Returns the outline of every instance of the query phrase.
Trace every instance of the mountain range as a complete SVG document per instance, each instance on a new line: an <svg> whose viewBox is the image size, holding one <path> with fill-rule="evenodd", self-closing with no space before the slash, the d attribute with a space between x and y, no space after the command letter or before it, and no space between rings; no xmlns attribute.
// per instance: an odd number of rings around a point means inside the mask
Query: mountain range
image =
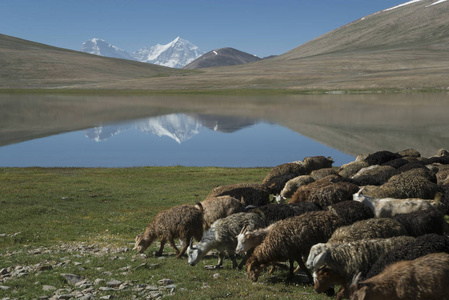
<svg viewBox="0 0 449 300"><path fill-rule="evenodd" d="M97 38L90 39L82 44L81 51L88 53L102 56L122 59L135 60L141 62L150 63L175 68L182 68L205 53L200 48L188 41L179 37L178 37L166 45L158 44L149 48L144 47L136 51L131 54L124 50L123 50L116 46L110 44L104 40Z"/></svg>
<svg viewBox="0 0 449 300"><path fill-rule="evenodd" d="M325 90L394 89L406 90L413 89L449 89L449 83L449 2L440 0L413 0L399 6L383 10L361 18L316 38L284 54L252 63L218 68L204 68L199 71L168 68L152 64L145 64L135 61L89 55L85 53L53 47L0 34L0 88L48 88L168 90L249 89Z"/></svg>
<svg viewBox="0 0 449 300"><path fill-rule="evenodd" d="M224 48L213 50L203 55L185 66L184 65L184 69L195 69L215 67L237 65L261 60L262 59L254 55L243 52L233 48L227 47Z"/></svg>

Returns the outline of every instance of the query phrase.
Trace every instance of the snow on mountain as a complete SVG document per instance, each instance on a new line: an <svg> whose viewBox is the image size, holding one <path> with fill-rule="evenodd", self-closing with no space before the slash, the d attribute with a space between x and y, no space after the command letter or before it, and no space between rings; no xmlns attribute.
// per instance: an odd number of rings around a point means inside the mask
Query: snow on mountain
<svg viewBox="0 0 449 300"><path fill-rule="evenodd" d="M174 68L182 68L205 53L195 45L190 42L179 37L176 38L176 39L165 45L158 44L149 48L144 47L136 51L131 54L124 50L112 45L101 39L96 38L86 41L82 46L81 51L97 55L118 58L126 59L161 65Z"/></svg>
<svg viewBox="0 0 449 300"><path fill-rule="evenodd" d="M98 38L94 38L87 41L82 44L81 51L84 52L97 55L102 56L117 58L124 59L133 60L133 58L128 52L108 43L104 40Z"/></svg>
<svg viewBox="0 0 449 300"><path fill-rule="evenodd" d="M176 38L176 39L165 45L158 44L149 48L143 48L133 53L134 58L139 61L161 65L174 68L181 68L199 57L205 53L195 45L190 42L179 37Z"/></svg>

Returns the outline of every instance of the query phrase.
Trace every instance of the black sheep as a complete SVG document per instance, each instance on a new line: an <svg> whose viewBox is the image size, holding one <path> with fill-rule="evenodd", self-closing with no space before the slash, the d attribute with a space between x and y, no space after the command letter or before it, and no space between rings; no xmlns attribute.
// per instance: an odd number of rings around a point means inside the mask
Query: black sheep
<svg viewBox="0 0 449 300"><path fill-rule="evenodd" d="M436 209L429 209L429 210L410 212L412 213L401 214L395 215L393 218L404 226L408 233L408 235L414 236L418 236L431 233L443 234L448 226L447 222L445 221L444 216L441 212Z"/></svg>
<svg viewBox="0 0 449 300"><path fill-rule="evenodd" d="M344 201L331 205L327 209L344 220L345 225L350 225L357 221L373 218L374 214L372 210L366 205L362 203L357 201L350 200L348 201Z"/></svg>

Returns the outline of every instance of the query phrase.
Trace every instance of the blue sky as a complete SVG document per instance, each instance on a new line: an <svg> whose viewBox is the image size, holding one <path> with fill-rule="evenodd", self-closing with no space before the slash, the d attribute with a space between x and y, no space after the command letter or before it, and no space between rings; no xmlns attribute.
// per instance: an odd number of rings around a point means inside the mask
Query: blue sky
<svg viewBox="0 0 449 300"><path fill-rule="evenodd" d="M225 0L190 0L45 0L0 0L0 33L55 46L75 50L80 50L82 43L94 37L101 38L112 44L130 52L158 44L167 44L178 36L190 41L206 52L217 48L232 47L262 57L274 54L282 54L312 39L366 15L406 2L406 0L310 0L306 1L298 0Z"/></svg>

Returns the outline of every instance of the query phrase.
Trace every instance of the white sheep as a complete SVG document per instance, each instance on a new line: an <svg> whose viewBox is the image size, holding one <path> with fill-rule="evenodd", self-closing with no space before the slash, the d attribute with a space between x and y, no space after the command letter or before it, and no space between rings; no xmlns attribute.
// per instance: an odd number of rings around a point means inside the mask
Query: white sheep
<svg viewBox="0 0 449 300"><path fill-rule="evenodd" d="M361 194L364 188L361 188L357 193L353 194L353 200L363 203L369 207L373 212L376 217L391 217L398 214L402 214L409 213L417 211L431 209L436 208L440 210L444 210L443 205L440 201L442 195L440 193L432 200L416 198L399 199L391 198L374 198Z"/></svg>
<svg viewBox="0 0 449 300"><path fill-rule="evenodd" d="M196 265L210 250L215 249L219 250L219 259L216 268L222 267L225 252L228 253L233 265L233 268L237 267L237 262L235 256L235 251L237 244L237 236L241 230L245 225L250 230L265 227L265 216L257 209L245 214L244 212L233 214L225 218L215 221L207 232L204 233L200 241L195 246L192 239L187 250L188 258L188 263L192 266ZM238 267L241 268L246 261L246 256Z"/></svg>

